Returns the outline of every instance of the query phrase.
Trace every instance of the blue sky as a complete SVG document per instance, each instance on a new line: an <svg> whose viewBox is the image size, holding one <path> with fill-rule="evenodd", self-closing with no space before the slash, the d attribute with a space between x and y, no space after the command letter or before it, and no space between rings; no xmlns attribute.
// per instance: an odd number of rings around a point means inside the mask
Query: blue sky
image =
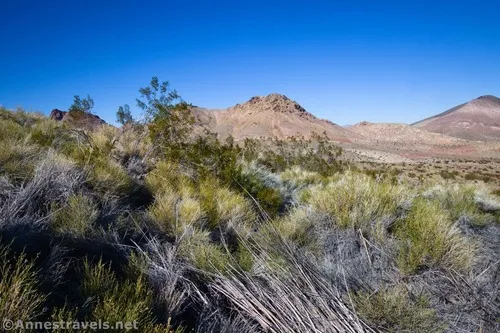
<svg viewBox="0 0 500 333"><path fill-rule="evenodd" d="M0 33L0 104L10 108L18 106L47 113L53 108L68 109L74 95L91 95L95 101L94 113L113 123L118 106L128 103L136 114L135 100L138 88L147 85L152 75L169 81L187 102L210 108L222 108L246 101L253 96L278 92L294 99L312 113L340 124L353 124L363 120L378 122L414 122L484 94L500 95L500 1L294 1L126 1L45 1L7 0L0 2L2 29Z"/></svg>

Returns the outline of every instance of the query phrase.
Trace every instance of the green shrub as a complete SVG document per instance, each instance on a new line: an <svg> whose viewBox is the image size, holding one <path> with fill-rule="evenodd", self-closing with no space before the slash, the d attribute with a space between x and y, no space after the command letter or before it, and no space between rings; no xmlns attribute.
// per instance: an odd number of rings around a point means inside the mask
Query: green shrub
<svg viewBox="0 0 500 333"><path fill-rule="evenodd" d="M474 245L463 236L455 225L450 220L449 214L441 208L440 203L420 198L415 200L408 214L402 221L398 222L396 232L396 236L402 241L401 251L398 259L398 263L403 272L410 273L422 268L433 267L447 267L462 271L468 269L474 255L475 249Z"/></svg>
<svg viewBox="0 0 500 333"><path fill-rule="evenodd" d="M114 273L111 269L110 265L106 265L101 259L95 264L91 263L87 258L83 261L82 272L82 279L81 292L84 297L96 297L101 295L107 292L112 289L117 282L116 277Z"/></svg>
<svg viewBox="0 0 500 333"><path fill-rule="evenodd" d="M424 296L410 296L408 292L404 286L397 285L386 289L380 290L374 293L364 292L357 294L353 297L356 309L359 314L370 323L374 324L386 332L420 332L424 333L431 332L442 332L444 329L443 325L439 323L435 310L431 308L427 300Z"/></svg>
<svg viewBox="0 0 500 333"><path fill-rule="evenodd" d="M37 122L31 129L29 137L29 141L33 143L37 144L43 147L48 147L52 145L54 141L57 137L61 136L60 125L56 122L52 120L48 119L44 119L44 120Z"/></svg>
<svg viewBox="0 0 500 333"><path fill-rule="evenodd" d="M55 208L52 218L52 227L56 232L72 234L78 236L85 236L91 231L99 213L97 206L90 198L81 194L76 194L69 197L66 204L60 208Z"/></svg>
<svg viewBox="0 0 500 333"><path fill-rule="evenodd" d="M118 196L127 196L133 188L133 181L121 165L109 159L100 156L90 168L90 182L98 192L112 194Z"/></svg>
<svg viewBox="0 0 500 333"><path fill-rule="evenodd" d="M38 318L43 312L42 306L47 297L37 290L38 283L35 263L27 259L23 253L16 258L7 247L1 246L0 249L0 318L6 319L28 321Z"/></svg>
<svg viewBox="0 0 500 333"><path fill-rule="evenodd" d="M179 254L186 259L197 268L205 272L214 273L222 273L226 272L230 269L229 266L232 260L231 256L224 247L210 242L210 237L208 232L197 229L193 229L191 233L184 235L179 246Z"/></svg>
<svg viewBox="0 0 500 333"><path fill-rule="evenodd" d="M325 178L316 172L306 171L297 166L286 170L280 174L281 179L287 181L291 181L296 183L300 185L308 185L312 184L319 183L325 180Z"/></svg>
<svg viewBox="0 0 500 333"><path fill-rule="evenodd" d="M373 222L385 217L395 215L397 208L411 199L412 195L411 191L403 185L394 185L388 181L377 181L366 175L350 171L338 176L335 180L325 185L315 185L302 192L302 200L310 204L316 210L327 213L334 217L338 225L342 227L362 228L365 229Z"/></svg>
<svg viewBox="0 0 500 333"><path fill-rule="evenodd" d="M7 140L0 143L2 145L2 149L0 149L0 174L6 174L12 181L20 183L27 180L33 176L36 162L36 154L39 152L36 146L25 144Z"/></svg>
<svg viewBox="0 0 500 333"><path fill-rule="evenodd" d="M202 207L197 199L189 196L182 197L173 190L167 191L165 188L162 193L157 195L153 204L147 209L150 216L164 232L170 235L180 235L188 227L193 225L201 220L203 216Z"/></svg>

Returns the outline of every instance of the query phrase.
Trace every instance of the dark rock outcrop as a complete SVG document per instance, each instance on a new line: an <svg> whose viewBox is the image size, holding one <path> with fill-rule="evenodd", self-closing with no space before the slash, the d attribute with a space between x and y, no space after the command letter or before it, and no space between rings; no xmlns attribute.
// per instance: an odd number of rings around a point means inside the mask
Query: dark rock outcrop
<svg viewBox="0 0 500 333"><path fill-rule="evenodd" d="M64 111L57 109L53 109L50 114L49 118L58 121L63 121L80 127L93 128L106 124L106 122L96 115L90 113L75 111L77 112L72 112Z"/></svg>

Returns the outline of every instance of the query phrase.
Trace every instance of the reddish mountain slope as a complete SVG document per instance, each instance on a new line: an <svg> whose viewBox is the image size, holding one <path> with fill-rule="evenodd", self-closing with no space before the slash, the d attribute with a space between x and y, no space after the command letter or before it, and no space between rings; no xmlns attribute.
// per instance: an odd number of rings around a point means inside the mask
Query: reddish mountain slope
<svg viewBox="0 0 500 333"><path fill-rule="evenodd" d="M494 96L489 95L482 96L469 102L462 104L442 113L415 123L412 126L432 132L444 134L469 140L486 141L500 141L500 99Z"/></svg>
<svg viewBox="0 0 500 333"><path fill-rule="evenodd" d="M338 142L350 142L356 135L348 130L329 121L315 117L296 102L283 95L277 94L273 94L263 97L254 97L245 103L236 105L227 109L219 110L209 110L195 107L193 111L198 119L198 123L217 133L222 137L231 135L237 140L248 138L284 138L294 136L302 136L309 138L312 132L321 133L326 132L329 138Z"/></svg>

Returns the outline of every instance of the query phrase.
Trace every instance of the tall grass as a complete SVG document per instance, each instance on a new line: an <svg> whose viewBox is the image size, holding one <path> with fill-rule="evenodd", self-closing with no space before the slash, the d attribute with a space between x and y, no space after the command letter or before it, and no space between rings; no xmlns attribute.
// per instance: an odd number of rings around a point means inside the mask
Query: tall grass
<svg viewBox="0 0 500 333"><path fill-rule="evenodd" d="M38 291L38 285L39 285L35 263L27 258L24 254L15 257L7 247L1 245L0 250L0 318L15 321L19 320L26 321L35 320L44 313L43 306L46 299L45 295Z"/></svg>

